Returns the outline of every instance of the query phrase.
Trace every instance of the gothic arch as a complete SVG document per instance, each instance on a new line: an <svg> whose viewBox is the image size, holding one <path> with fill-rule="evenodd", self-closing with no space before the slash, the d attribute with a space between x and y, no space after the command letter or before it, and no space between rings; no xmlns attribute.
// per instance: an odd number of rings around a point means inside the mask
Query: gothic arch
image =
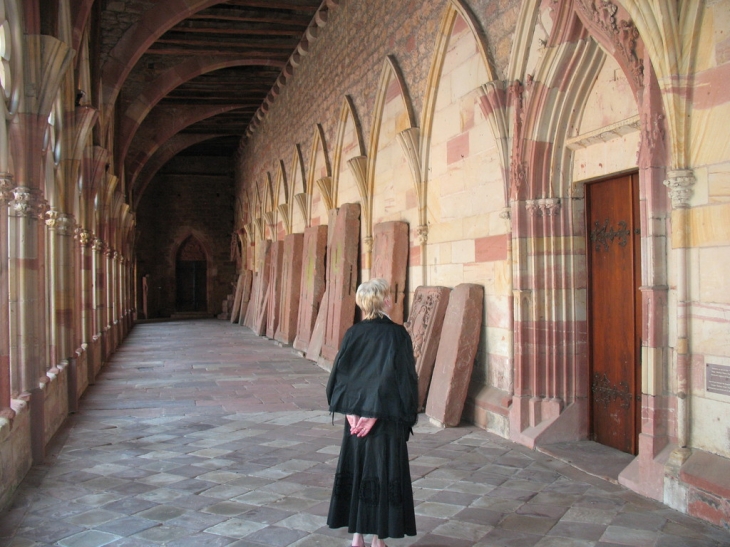
<svg viewBox="0 0 730 547"><path fill-rule="evenodd" d="M376 175L376 170L383 139L382 135L383 129L393 129L393 141L384 144L388 146L397 142L397 134L403 131L407 131L415 127L415 120L412 106L402 74L393 57L387 56L383 63L374 106L372 113L372 123L370 131L369 149L370 153L367 159L365 176L366 183L364 187L359 187L361 193L362 215L362 232L365 244L366 263L364 267L369 269L370 255L372 248L373 212L373 205L375 197ZM396 103L391 107L398 118L389 120L395 124L390 128L384 128L383 123L386 116L386 106L394 99ZM357 181L363 176L358 174L362 168L351 165ZM408 155L402 154L403 161L407 170Z"/></svg>
<svg viewBox="0 0 730 547"><path fill-rule="evenodd" d="M310 195L309 212L310 216L308 225L328 224L328 213L334 206L332 191L332 173L329 159L324 131L321 125L317 123L311 145L307 183L307 190Z"/></svg>
<svg viewBox="0 0 730 547"><path fill-rule="evenodd" d="M284 236L291 233L291 201L285 166L283 160L279 160L279 164L277 172L277 179L275 193L275 213L278 219L277 228L278 233L282 231Z"/></svg>
<svg viewBox="0 0 730 547"><path fill-rule="evenodd" d="M333 171L333 185L332 192L335 206L354 201L348 192L344 198L340 192L340 182L342 178L355 177L360 176L352 171L358 167L353 167L349 162L366 162L364 145L361 126L351 96L345 96L340 111L335 147ZM353 180L346 186L358 186L357 180Z"/></svg>
<svg viewBox="0 0 730 547"><path fill-rule="evenodd" d="M292 233L301 233L309 224L309 213L310 195L305 187L305 176L303 159L299 145L295 145L292 156L291 181L291 219Z"/></svg>

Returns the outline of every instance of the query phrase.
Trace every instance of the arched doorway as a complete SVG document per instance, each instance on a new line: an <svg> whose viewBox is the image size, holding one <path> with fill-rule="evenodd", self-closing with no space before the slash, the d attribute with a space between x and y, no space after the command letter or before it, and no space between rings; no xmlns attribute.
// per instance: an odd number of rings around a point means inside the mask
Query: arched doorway
<svg viewBox="0 0 730 547"><path fill-rule="evenodd" d="M202 245L192 234L183 242L178 250L176 258L176 292L175 309L179 312L194 312L207 310L207 258Z"/></svg>

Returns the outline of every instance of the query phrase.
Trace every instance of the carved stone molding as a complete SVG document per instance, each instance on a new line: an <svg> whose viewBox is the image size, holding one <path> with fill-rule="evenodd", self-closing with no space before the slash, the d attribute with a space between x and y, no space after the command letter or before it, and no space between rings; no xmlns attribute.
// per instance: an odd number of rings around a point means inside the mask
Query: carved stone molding
<svg viewBox="0 0 730 547"><path fill-rule="evenodd" d="M411 127L399 132L396 137L402 148L409 165L418 196L422 197L422 190L421 186L422 180L420 165L420 155L419 151L420 145L420 130L416 127Z"/></svg>
<svg viewBox="0 0 730 547"><path fill-rule="evenodd" d="M693 193L693 187L696 182L696 177L691 169L680 169L667 172L667 178L663 184L668 187L673 209L689 207L689 202Z"/></svg>
<svg viewBox="0 0 730 547"><path fill-rule="evenodd" d="M502 209L502 210L499 214L500 218L509 221L511 220L511 210L508 206Z"/></svg>
<svg viewBox="0 0 730 547"><path fill-rule="evenodd" d="M86 229L82 228L77 228L76 233L76 238L78 239L79 243L82 247L90 247L91 244L94 237L92 232Z"/></svg>
<svg viewBox="0 0 730 547"><path fill-rule="evenodd" d="M10 203L10 211L14 216L23 217L36 217L42 219L47 209L47 205L38 189L21 186L12 189L12 199Z"/></svg>
<svg viewBox="0 0 730 547"><path fill-rule="evenodd" d="M117 257L118 254L116 250L115 250L109 246L107 246L104 250L104 254L108 259L113 260Z"/></svg>
<svg viewBox="0 0 730 547"><path fill-rule="evenodd" d="M541 198L534 200L526 200L526 210L539 217L556 216L560 213L560 198Z"/></svg>
<svg viewBox="0 0 730 547"><path fill-rule="evenodd" d="M367 202L367 156L357 156L347 160L348 165L352 173L358 188L361 200L365 203Z"/></svg>
<svg viewBox="0 0 730 547"><path fill-rule="evenodd" d="M373 248L374 240L372 236L366 236L363 240L363 248L365 253L372 253Z"/></svg>
<svg viewBox="0 0 730 547"><path fill-rule="evenodd" d="M308 223L309 213L308 209L309 201L309 195L305 193L299 193L294 195L294 200L297 205L298 206L303 219Z"/></svg>
<svg viewBox="0 0 730 547"><path fill-rule="evenodd" d="M105 244L103 240L97 237L95 237L92 242L92 247L95 252L103 252L105 248Z"/></svg>
<svg viewBox="0 0 730 547"><path fill-rule="evenodd" d="M328 176L320 178L316 182L317 186L319 189L325 203L327 210L331 210L334 206L332 191L332 178Z"/></svg>
<svg viewBox="0 0 730 547"><path fill-rule="evenodd" d="M285 230L287 234L291 232L291 228L289 212L289 208L287 204L279 204L277 208L279 213L279 217L281 218L283 223L285 227Z"/></svg>
<svg viewBox="0 0 730 547"><path fill-rule="evenodd" d="M609 0L577 0L575 4L579 12L583 17L584 22L600 31L613 45L616 53L622 60L629 71L636 88L641 88L643 84L643 76L644 70L643 61L637 53L637 44L640 37L639 31L631 20L617 20L618 6Z"/></svg>
<svg viewBox="0 0 730 547"><path fill-rule="evenodd" d="M272 232L272 234L274 233L276 226L276 224L274 214L272 211L268 211L264 213L263 217L265 221L266 225L268 225Z"/></svg>
<svg viewBox="0 0 730 547"><path fill-rule="evenodd" d="M75 227L75 221L74 216L51 209L46 212L46 217L45 222L50 231L54 232L60 235L68 236L73 235Z"/></svg>
<svg viewBox="0 0 730 547"><path fill-rule="evenodd" d="M416 237L419 245L425 245L428 239L429 225L419 225L415 230Z"/></svg>
<svg viewBox="0 0 730 547"><path fill-rule="evenodd" d="M12 200L13 178L10 173L0 173L0 203L8 203Z"/></svg>

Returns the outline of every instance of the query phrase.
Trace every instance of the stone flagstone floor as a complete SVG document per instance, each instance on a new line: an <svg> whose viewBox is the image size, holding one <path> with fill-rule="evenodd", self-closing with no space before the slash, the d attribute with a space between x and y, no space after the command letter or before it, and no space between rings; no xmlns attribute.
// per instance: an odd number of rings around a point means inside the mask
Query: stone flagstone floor
<svg viewBox="0 0 730 547"><path fill-rule="evenodd" d="M33 468L19 489L11 507L0 515L0 547L62 546L67 547L125 546L346 547L349 543L345 530L329 530L325 521L344 419L338 415L333 426L325 406L326 371L246 329L225 321L197 320L137 325L90 388L54 442L46 462ZM730 532L685 515L539 453L470 426L440 430L422 418L409 444L419 535L387 542L390 546L451 547L608 547L612 546L717 547L730 545Z"/></svg>

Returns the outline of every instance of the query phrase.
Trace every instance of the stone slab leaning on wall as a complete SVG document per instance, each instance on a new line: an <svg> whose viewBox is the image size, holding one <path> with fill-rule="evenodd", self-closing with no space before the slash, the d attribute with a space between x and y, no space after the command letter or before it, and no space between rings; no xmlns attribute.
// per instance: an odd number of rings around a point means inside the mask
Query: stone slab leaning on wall
<svg viewBox="0 0 730 547"><path fill-rule="evenodd" d="M404 325L412 340L416 364L416 370L418 377L418 389L419 393L418 402L419 410L423 410L431 380L442 331L443 324L451 290L446 287L432 287L423 286L416 288L408 319Z"/></svg>
<svg viewBox="0 0 730 547"><path fill-rule="evenodd" d="M472 371L479 344L483 311L484 287L476 284L459 284L451 293L447 307L426 406L426 416L444 426L455 426L459 425L471 378Z"/></svg>

